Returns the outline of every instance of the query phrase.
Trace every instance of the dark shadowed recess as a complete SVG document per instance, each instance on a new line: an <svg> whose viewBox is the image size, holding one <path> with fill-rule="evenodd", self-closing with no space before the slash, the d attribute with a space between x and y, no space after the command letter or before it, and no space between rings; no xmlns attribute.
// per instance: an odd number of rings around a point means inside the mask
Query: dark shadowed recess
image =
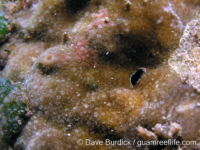
<svg viewBox="0 0 200 150"><path fill-rule="evenodd" d="M1 72L4 68L6 64L6 60L5 62L4 60L0 58L0 70Z"/></svg>
<svg viewBox="0 0 200 150"><path fill-rule="evenodd" d="M37 66L37 67L41 72L43 75L49 75L57 72L58 67L54 66L50 67L44 67L40 62Z"/></svg>
<svg viewBox="0 0 200 150"><path fill-rule="evenodd" d="M75 13L82 10L89 4L91 0L66 0L66 4L71 11Z"/></svg>
<svg viewBox="0 0 200 150"><path fill-rule="evenodd" d="M132 86L134 86L139 80L142 76L142 75L145 71L141 68L138 68L131 76L130 81Z"/></svg>
<svg viewBox="0 0 200 150"><path fill-rule="evenodd" d="M113 129L105 125L99 125L95 124L91 127L90 132L94 132L94 133L103 137L103 139L110 139L111 141L115 140L114 141L122 139L121 135L119 134Z"/></svg>
<svg viewBox="0 0 200 150"><path fill-rule="evenodd" d="M105 53L103 53L99 54L100 58L103 62L105 62L113 64L118 64L122 66L126 66L135 65L145 67L150 66L154 66L163 63L164 60L168 59L170 52L168 49L163 47L159 40L149 37L145 35L131 34L119 34L117 38L118 40L117 42L119 43L117 49L117 51L112 53L106 54L106 50Z"/></svg>

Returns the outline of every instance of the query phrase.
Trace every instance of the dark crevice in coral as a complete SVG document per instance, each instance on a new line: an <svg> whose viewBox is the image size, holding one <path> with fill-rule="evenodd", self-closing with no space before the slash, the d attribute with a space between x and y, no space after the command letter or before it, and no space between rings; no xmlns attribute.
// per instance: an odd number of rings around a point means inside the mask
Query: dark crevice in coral
<svg viewBox="0 0 200 150"><path fill-rule="evenodd" d="M42 28L39 29L41 30L36 30L35 32L31 32L31 37L37 41L41 41L39 40L44 41L46 40L46 38L45 36L47 29L46 27L42 27Z"/></svg>
<svg viewBox="0 0 200 150"><path fill-rule="evenodd" d="M98 88L98 84L94 83L86 83L85 87L87 87L85 88L91 91L96 91Z"/></svg>
<svg viewBox="0 0 200 150"><path fill-rule="evenodd" d="M115 38L117 39L119 44L118 45L117 49L113 52L107 53L106 48L100 44L95 44L97 45L93 46L99 55L100 56L100 60L104 62L108 62L111 64L119 64L123 66L124 65L136 64L139 66L149 66L161 64L168 56L167 54L167 50L158 42L159 41L155 42L151 39L150 38L136 35L126 35L122 34L117 36L119 37Z"/></svg>
<svg viewBox="0 0 200 150"><path fill-rule="evenodd" d="M55 67L44 67L40 62L38 65L39 70L43 73L41 74L48 75L49 75L57 72L57 68Z"/></svg>
<svg viewBox="0 0 200 150"><path fill-rule="evenodd" d="M120 47L122 53L126 56L133 62L142 65L154 64L153 65L160 63L161 60L160 59L159 55L155 56L157 55L153 56L151 53L152 49L154 49L158 52L163 49L161 45L157 42L151 41L153 40L145 36L143 37L136 34L137 35L120 35L120 42L123 43Z"/></svg>
<svg viewBox="0 0 200 150"><path fill-rule="evenodd" d="M40 27L34 31L27 30L23 30L16 26L15 25L12 29L12 32L13 36L17 36L18 38L22 38L25 42L36 41L43 41L47 40L45 36L46 33L48 28L44 25L40 25ZM20 31L22 30L23 32Z"/></svg>
<svg viewBox="0 0 200 150"><path fill-rule="evenodd" d="M14 147L14 146L16 142L18 137L20 136L21 132L17 132L19 133L14 134L10 140L8 144L13 147ZM25 126L30 118L24 118L24 121L27 122L23 125Z"/></svg>
<svg viewBox="0 0 200 150"><path fill-rule="evenodd" d="M18 30L19 32L19 28L13 24L12 29L11 27L10 33L13 34L17 32Z"/></svg>
<svg viewBox="0 0 200 150"><path fill-rule="evenodd" d="M0 59L0 70L1 72L4 68L6 64L6 63L7 62L2 59Z"/></svg>
<svg viewBox="0 0 200 150"><path fill-rule="evenodd" d="M118 135L114 129L107 127L109 126L103 125L94 125L92 129L96 134L103 135L104 137L104 139L116 140L114 141L119 140L123 138L119 135L119 133Z"/></svg>
<svg viewBox="0 0 200 150"><path fill-rule="evenodd" d="M91 0L66 0L66 5L68 6L68 10L69 9L74 13L76 13L82 10L88 5Z"/></svg>
<svg viewBox="0 0 200 150"><path fill-rule="evenodd" d="M142 75L144 72L145 71L141 68L138 69L132 74L130 79L132 87L133 86L139 81L139 80L142 76Z"/></svg>
<svg viewBox="0 0 200 150"><path fill-rule="evenodd" d="M116 141L124 138L120 135L122 134L117 133L117 131L111 127L104 124L100 124L96 122L90 123L92 122L88 122L89 118L88 118L85 120L80 120L80 118L76 119L73 117L73 122L75 123L70 122L74 128L74 126L80 126L84 124L87 124L85 125L90 126L89 131L91 135L94 134L99 138L101 138L103 140L108 139L112 141Z"/></svg>
<svg viewBox="0 0 200 150"><path fill-rule="evenodd" d="M102 3L106 1L105 0L103 1L104 0L95 0L94 3L96 3L94 4L98 6L104 4Z"/></svg>

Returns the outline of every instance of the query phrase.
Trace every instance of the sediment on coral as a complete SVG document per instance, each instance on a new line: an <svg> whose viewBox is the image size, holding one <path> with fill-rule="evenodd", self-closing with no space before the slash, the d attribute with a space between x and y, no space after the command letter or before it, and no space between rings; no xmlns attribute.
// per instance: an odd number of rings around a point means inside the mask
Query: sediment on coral
<svg viewBox="0 0 200 150"><path fill-rule="evenodd" d="M3 10L7 10L6 14L13 30L9 38L0 48L0 58L4 63L0 75L20 84L27 97L26 103L32 114L31 118L21 131L19 137L9 145L16 149L24 150L31 149L107 149L158 149L183 148L176 146L157 146L119 145L106 145L104 141L102 145L86 145L84 140L103 141L107 140L116 141L121 139L133 141L153 139L154 140L168 139L172 138L178 140L194 140L199 143L199 119L199 103L200 95L194 92L193 88L186 84L182 83L180 76L168 65L169 56L177 47L186 24L199 10L199 2L189 0L162 0L158 1L152 0L79 0L53 0L31 1L18 0L5 2ZM198 147L195 145L187 145L187 149ZM81 138L83 143L77 143Z"/></svg>

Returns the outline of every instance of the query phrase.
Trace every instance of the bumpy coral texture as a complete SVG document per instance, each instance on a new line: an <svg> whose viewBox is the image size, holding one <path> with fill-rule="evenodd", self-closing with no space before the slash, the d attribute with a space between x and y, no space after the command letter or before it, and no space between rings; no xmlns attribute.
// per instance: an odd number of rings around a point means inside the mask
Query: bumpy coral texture
<svg viewBox="0 0 200 150"><path fill-rule="evenodd" d="M184 32L184 34L180 41L180 48L176 49L169 59L169 63L171 67L175 69L178 74L180 74L182 80L190 85L196 90L199 92L200 92L200 17L199 15L194 19L189 22L191 23L188 23Z"/></svg>
<svg viewBox="0 0 200 150"><path fill-rule="evenodd" d="M127 138L131 141L151 138L155 140L172 138L180 140L195 140L199 142L199 104L200 95L194 92L192 88L182 82L179 76L167 63L170 54L178 45L179 40L186 24L197 11L199 3L195 1L185 0L162 0L158 1L152 0L75 0L43 0L39 1L31 1L26 9L22 7L14 11L8 13L13 29L11 39L1 47L1 58L7 61L5 67L1 72L2 76L9 78L17 82L21 82L28 96L29 100L27 104L33 115L13 145L15 149L25 150L34 149L95 149L144 149L144 146L140 147L136 145L97 145L86 145L84 140L89 139L95 141L109 139L114 141ZM139 68L143 68L143 74L137 80L133 87L131 78L136 77L132 74ZM148 149L160 149L164 146L149 146ZM196 148L196 145L188 145L185 149ZM160 132L161 128L166 128L167 134ZM76 141L80 139L84 139L82 145ZM10 49L10 54L6 53L5 49ZM178 136L173 136L176 132ZM165 149L173 148L169 146Z"/></svg>

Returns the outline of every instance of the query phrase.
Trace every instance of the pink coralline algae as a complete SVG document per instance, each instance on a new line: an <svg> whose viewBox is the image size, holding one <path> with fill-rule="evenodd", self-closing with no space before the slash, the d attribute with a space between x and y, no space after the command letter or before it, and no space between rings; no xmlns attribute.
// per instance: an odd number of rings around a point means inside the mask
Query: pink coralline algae
<svg viewBox="0 0 200 150"><path fill-rule="evenodd" d="M80 37L76 40L75 40L76 42L71 44L70 47L72 55L73 55L75 56L70 59L71 62L76 61L73 63L79 63L80 66L91 66L95 64L97 62L98 58L98 57L93 48L92 48L88 45L88 41L84 38ZM67 55L66 57L68 57Z"/></svg>
<svg viewBox="0 0 200 150"><path fill-rule="evenodd" d="M186 146L158 145L106 145L105 140L117 141L127 140L132 141L151 140L155 141L172 139L180 141L187 140L195 140L197 144L200 143L199 136L200 122L199 118L200 104L200 95L190 86L182 82L181 78L167 63L170 56L177 47L185 26L189 21L199 10L199 2L188 0L90 0L43 0L39 1L31 0L28 8L12 10L5 4L3 8L10 19L12 30L10 37L0 48L0 57L6 64L0 75L21 84L28 97L27 105L31 112L26 114L30 119L19 135L14 139L12 144L8 143L13 149L28 150L50 149L54 150L79 149L149 149L190 149L197 148L197 145L190 144ZM103 141L103 145L93 144L94 141ZM16 6L17 1L8 3ZM90 144L86 145L86 139L90 140ZM6 53L5 48L11 53Z"/></svg>

